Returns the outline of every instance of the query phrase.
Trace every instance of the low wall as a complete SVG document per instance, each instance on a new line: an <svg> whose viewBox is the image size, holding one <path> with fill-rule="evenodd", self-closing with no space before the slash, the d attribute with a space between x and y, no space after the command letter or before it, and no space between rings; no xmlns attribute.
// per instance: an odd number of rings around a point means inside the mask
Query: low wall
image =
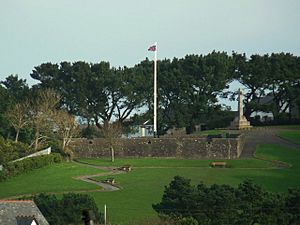
<svg viewBox="0 0 300 225"><path fill-rule="evenodd" d="M241 136L234 138L212 138L212 139L197 137L187 137L155 138L143 138L121 139L114 139L113 143L116 157L166 157L187 158L210 159L231 159L238 158L242 152ZM106 157L110 157L110 146L108 140L101 138L97 138L95 139L71 139L70 147L74 153L74 157L83 158Z"/></svg>

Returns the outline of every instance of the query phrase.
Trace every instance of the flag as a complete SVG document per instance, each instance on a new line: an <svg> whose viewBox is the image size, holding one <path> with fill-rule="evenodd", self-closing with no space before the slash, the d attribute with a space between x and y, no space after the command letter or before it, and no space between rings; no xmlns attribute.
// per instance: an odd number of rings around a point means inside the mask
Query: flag
<svg viewBox="0 0 300 225"><path fill-rule="evenodd" d="M149 47L148 50L149 51L156 51L156 45L153 45Z"/></svg>

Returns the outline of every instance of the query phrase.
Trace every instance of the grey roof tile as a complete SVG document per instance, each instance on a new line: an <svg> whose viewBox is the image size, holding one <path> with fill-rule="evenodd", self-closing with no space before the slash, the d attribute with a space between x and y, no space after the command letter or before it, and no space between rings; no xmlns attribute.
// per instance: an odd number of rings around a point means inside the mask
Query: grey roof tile
<svg viewBox="0 0 300 225"><path fill-rule="evenodd" d="M28 223L25 223L34 218L38 225L49 225L49 224L33 201L27 201L29 200L24 201L10 200L0 200L0 224L11 225L27 225ZM29 223L31 225L32 220Z"/></svg>

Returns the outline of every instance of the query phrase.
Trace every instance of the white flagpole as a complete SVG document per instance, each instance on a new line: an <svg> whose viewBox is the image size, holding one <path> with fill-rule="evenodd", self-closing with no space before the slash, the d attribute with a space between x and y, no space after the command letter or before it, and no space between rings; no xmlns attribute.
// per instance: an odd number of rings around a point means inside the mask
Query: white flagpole
<svg viewBox="0 0 300 225"><path fill-rule="evenodd" d="M154 115L154 128L153 126L154 137L157 137L157 42L155 42L155 47L156 45L155 49L154 60L154 113L153 111Z"/></svg>
<svg viewBox="0 0 300 225"><path fill-rule="evenodd" d="M105 203L104 208L104 224L106 225L107 223L107 208Z"/></svg>

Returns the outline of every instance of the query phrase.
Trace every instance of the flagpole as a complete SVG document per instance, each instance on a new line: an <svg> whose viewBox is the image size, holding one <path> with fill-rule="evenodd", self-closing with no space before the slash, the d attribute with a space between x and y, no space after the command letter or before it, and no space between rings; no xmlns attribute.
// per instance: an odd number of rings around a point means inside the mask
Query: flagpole
<svg viewBox="0 0 300 225"><path fill-rule="evenodd" d="M153 131L154 137L157 137L157 42L155 42L155 46L156 46L154 54L154 109L153 113L154 119Z"/></svg>

